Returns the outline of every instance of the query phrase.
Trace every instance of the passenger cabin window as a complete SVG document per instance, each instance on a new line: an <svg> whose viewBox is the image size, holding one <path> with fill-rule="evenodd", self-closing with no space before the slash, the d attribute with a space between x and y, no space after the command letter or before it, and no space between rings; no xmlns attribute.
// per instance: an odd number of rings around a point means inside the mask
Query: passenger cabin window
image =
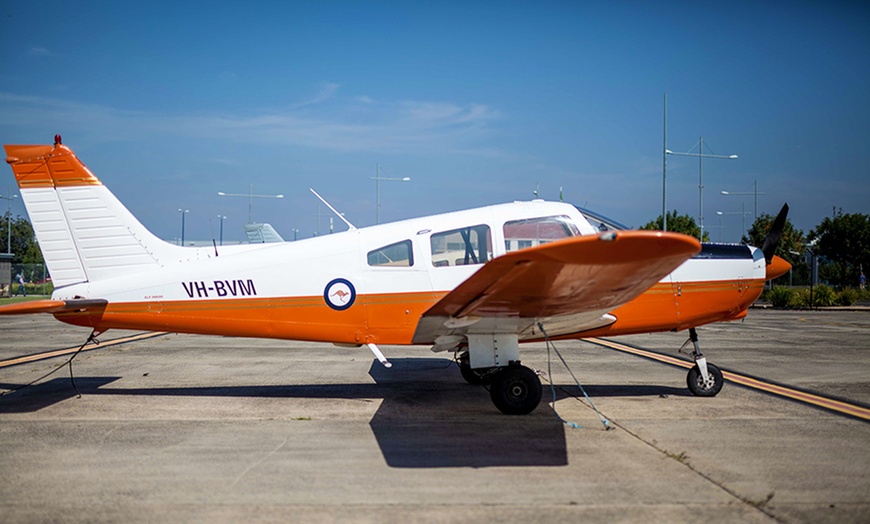
<svg viewBox="0 0 870 524"><path fill-rule="evenodd" d="M398 243L388 245L372 251L368 253L368 266L374 266L399 267L408 267L413 266L413 255L412 244L410 240L406 240Z"/></svg>
<svg viewBox="0 0 870 524"><path fill-rule="evenodd" d="M431 235L431 250L433 266L440 267L479 264L484 263L492 258L492 243L490 229L487 225L477 225Z"/></svg>
<svg viewBox="0 0 870 524"><path fill-rule="evenodd" d="M562 239L579 235L579 228L566 216L552 216L505 222L504 228L505 248L507 252L535 246Z"/></svg>

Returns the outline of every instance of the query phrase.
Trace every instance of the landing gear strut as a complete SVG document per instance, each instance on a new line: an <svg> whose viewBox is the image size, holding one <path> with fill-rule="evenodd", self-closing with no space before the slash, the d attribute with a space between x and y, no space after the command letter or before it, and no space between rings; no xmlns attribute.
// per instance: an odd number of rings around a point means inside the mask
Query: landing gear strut
<svg viewBox="0 0 870 524"><path fill-rule="evenodd" d="M483 368L475 369L471 368L469 360L470 360L468 352L466 351L459 355L456 360L463 378L468 384L475 385L481 385L488 384L491 380L492 376L491 372L491 368Z"/></svg>
<svg viewBox="0 0 870 524"><path fill-rule="evenodd" d="M712 397L717 395L725 382L721 371L716 366L707 363L706 358L702 355L698 341L698 336L695 328L689 328L690 340L693 344L693 350L690 355L695 362L695 366L690 369L687 378L687 386L692 393L697 396L708 397Z"/></svg>

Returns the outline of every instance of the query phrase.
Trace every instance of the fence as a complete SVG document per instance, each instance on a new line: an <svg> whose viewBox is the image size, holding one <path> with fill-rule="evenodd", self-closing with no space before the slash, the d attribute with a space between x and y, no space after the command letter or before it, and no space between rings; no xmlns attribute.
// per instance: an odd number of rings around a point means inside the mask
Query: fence
<svg viewBox="0 0 870 524"><path fill-rule="evenodd" d="M7 291L7 296L24 295L50 295L53 290L53 285L45 265L41 264L12 264L11 269L11 283L10 287ZM24 283L23 288L20 282Z"/></svg>

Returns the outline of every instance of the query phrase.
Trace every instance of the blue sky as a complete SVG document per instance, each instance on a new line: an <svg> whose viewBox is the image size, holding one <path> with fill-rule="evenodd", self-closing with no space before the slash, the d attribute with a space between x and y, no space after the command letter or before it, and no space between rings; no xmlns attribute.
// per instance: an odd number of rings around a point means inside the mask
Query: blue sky
<svg viewBox="0 0 870 524"><path fill-rule="evenodd" d="M253 220L270 222L286 238L311 236L316 230L328 231L328 213L307 190L312 186L359 227L375 223L375 170L380 162L383 177L411 177L411 182L381 182L381 222L531 197L539 185L542 198L557 200L561 186L565 199L636 227L661 214L663 97L668 92L668 149L694 153L702 135L706 154L739 155L739 159L704 161L704 216L714 240L738 241L741 206L752 213L753 197L722 196L719 191L750 192L758 180L760 212L774 213L788 200L794 225L807 232L835 208L870 214L870 9L855 2L265 2L48 2L12 0L0 3L0 142L5 143L49 143L56 132L153 233L170 240L181 235L178 208L188 209L185 238L206 240L219 233L217 215L226 215L224 239L242 238L248 199L217 196L217 192L285 194L284 200L254 200ZM697 158L668 158L668 208L698 216ZM14 183L10 168L3 168L0 195ZM19 202L12 214L25 214Z"/></svg>

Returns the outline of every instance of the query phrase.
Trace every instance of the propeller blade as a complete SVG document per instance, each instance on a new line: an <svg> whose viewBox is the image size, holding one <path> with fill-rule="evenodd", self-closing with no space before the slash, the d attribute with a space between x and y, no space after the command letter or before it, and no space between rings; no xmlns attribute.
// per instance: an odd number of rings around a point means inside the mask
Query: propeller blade
<svg viewBox="0 0 870 524"><path fill-rule="evenodd" d="M787 216L789 208L786 202L772 224L762 247L762 251L765 257L766 264L770 264L780 241Z"/></svg>

